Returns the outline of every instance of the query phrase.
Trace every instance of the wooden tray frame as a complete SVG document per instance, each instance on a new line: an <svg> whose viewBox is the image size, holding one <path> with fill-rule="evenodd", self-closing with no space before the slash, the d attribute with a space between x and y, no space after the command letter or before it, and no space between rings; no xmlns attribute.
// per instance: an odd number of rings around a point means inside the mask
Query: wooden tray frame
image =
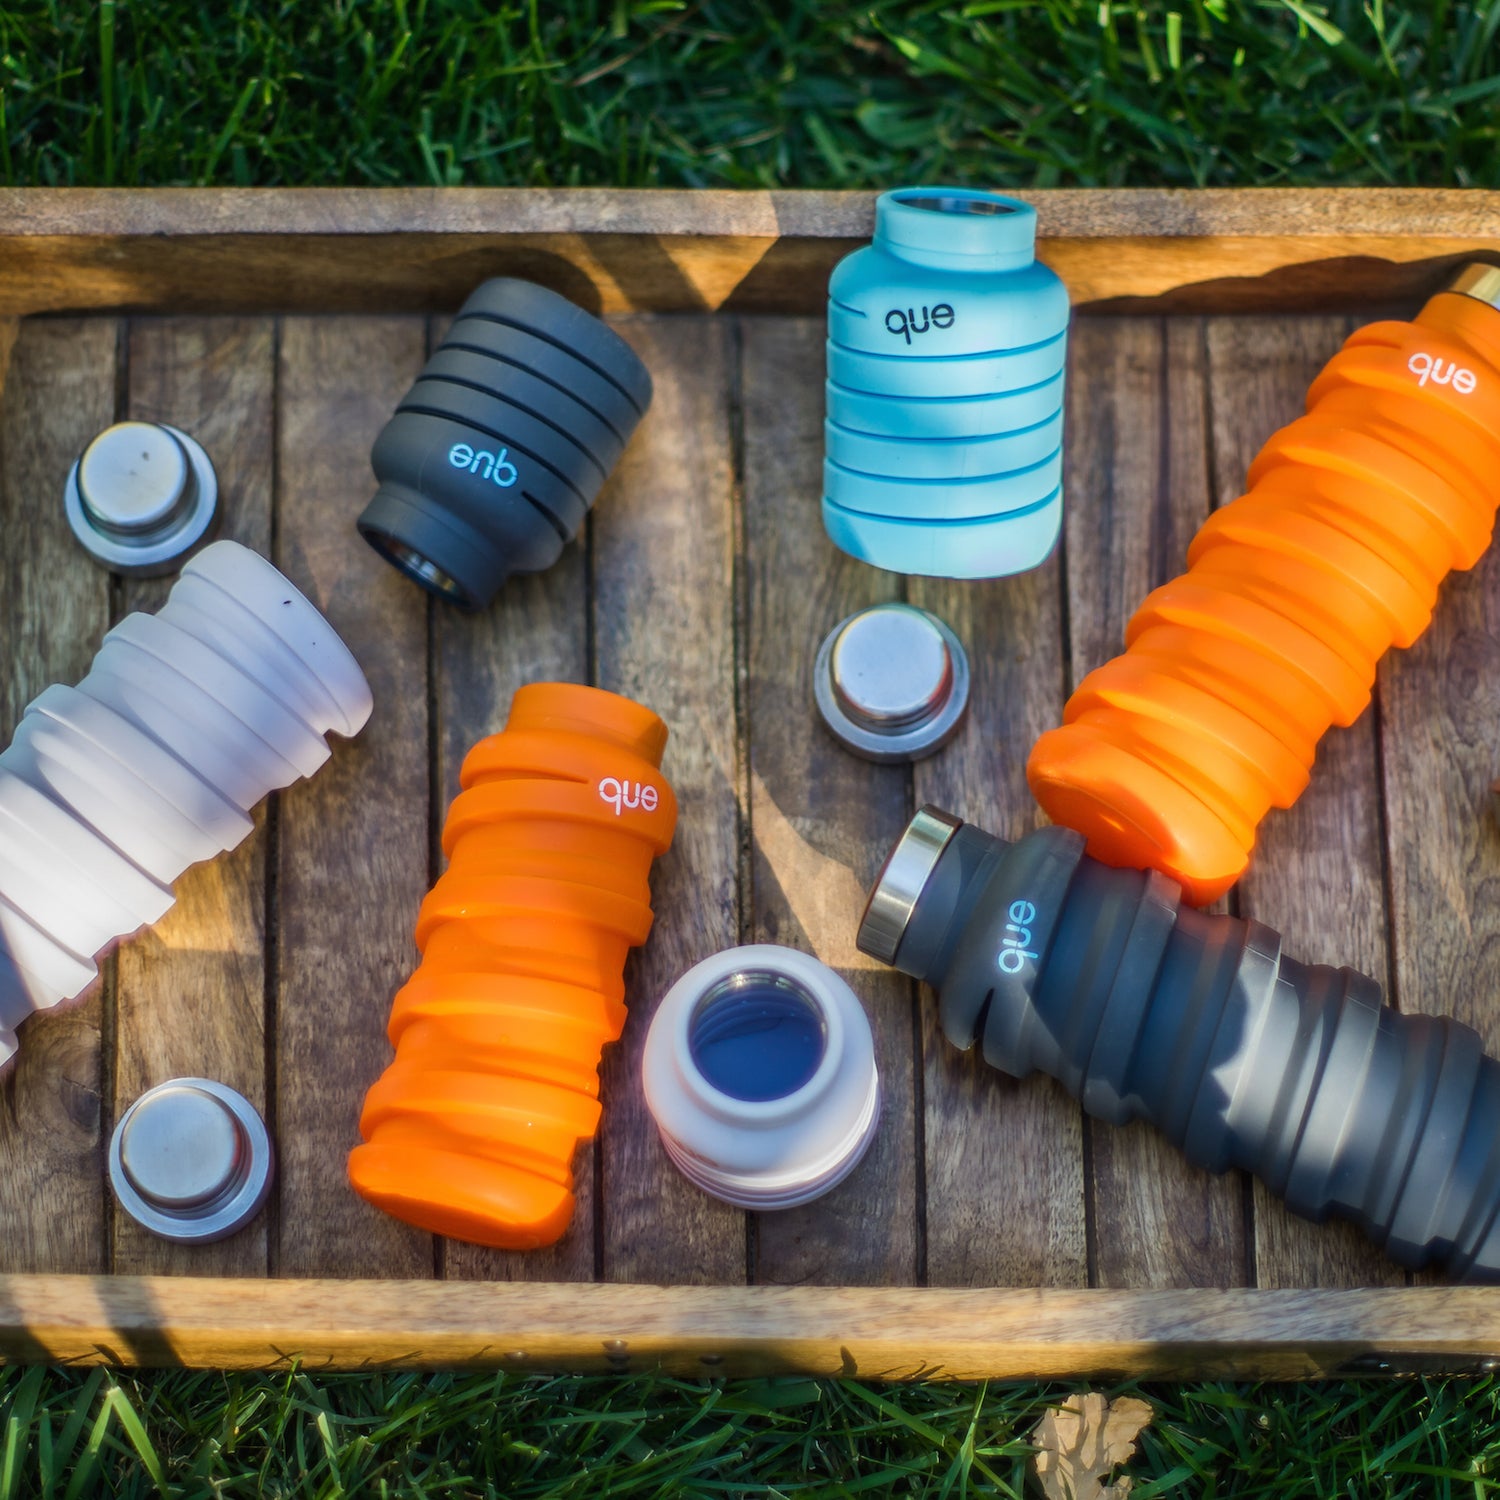
<svg viewBox="0 0 1500 1500"><path fill-rule="evenodd" d="M947 1290L932 1288L713 1287L0 1275L0 1355L7 1359L258 1367L298 1358L313 1366L467 1365L622 1370L661 1366L680 1373L721 1375L790 1370L875 1378L1099 1375L1300 1377L1400 1370L1487 1371L1500 1353L1500 1289L1405 1288L1281 1291ZM449 309L485 274L536 274L603 311L725 311L818 313L829 268L871 230L870 194L505 190L12 190L0 192L0 317L78 311L407 311ZM1500 257L1500 193L1435 191L1106 191L1034 192L1042 227L1041 255L1067 279L1076 303L1107 311L1327 310L1420 296L1463 259Z"/></svg>
<svg viewBox="0 0 1500 1500"><path fill-rule="evenodd" d="M67 311L251 312L448 311L486 274L540 274L603 312L733 311L817 314L824 307L827 271L872 232L873 196L867 193L576 189L0 189L0 316ZM1086 189L1028 192L1041 218L1039 254L1066 280L1075 305L1113 311L1324 311L1422 295L1465 259L1500 257L1500 192L1385 189Z"/></svg>

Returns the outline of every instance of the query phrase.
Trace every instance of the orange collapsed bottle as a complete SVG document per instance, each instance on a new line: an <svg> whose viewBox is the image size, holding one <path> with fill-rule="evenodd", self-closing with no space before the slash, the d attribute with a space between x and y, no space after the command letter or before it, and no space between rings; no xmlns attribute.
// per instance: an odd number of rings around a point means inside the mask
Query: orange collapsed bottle
<svg viewBox="0 0 1500 1500"><path fill-rule="evenodd" d="M1317 743L1329 724L1351 725L1370 700L1378 660L1391 645L1410 646L1430 621L1439 583L1451 568L1471 568L1490 542L1500 479L1500 269L1475 265L1427 303L1413 323L1377 322L1354 333L1309 390L1306 415L1274 434L1250 467L1248 493L1214 513L1188 548L1189 571L1151 593L1126 627L1126 652L1085 677L1066 704L1063 726L1040 737L1027 764L1030 787L1053 820L1085 834L1089 853L1110 865L1157 869L1179 881L1193 903L1210 902L1232 885L1247 865L1258 825L1270 806L1289 807L1306 785Z"/></svg>
<svg viewBox="0 0 1500 1500"><path fill-rule="evenodd" d="M676 817L675 796L658 771L668 731L656 714L630 699L577 685L545 683L525 686L514 695L505 731L479 742L466 758L442 836L449 867L422 903L415 932L423 962L395 998L388 1029L397 1057L367 1095L359 1127L365 1141L349 1156L350 1181L363 1197L401 1219L451 1237L514 1250L551 1244L566 1230L574 1207L571 1161L578 1142L593 1136L600 1117L598 1065L603 1045L618 1038L625 1018L623 971L627 948L644 942L652 922L648 876L652 860L670 845Z"/></svg>

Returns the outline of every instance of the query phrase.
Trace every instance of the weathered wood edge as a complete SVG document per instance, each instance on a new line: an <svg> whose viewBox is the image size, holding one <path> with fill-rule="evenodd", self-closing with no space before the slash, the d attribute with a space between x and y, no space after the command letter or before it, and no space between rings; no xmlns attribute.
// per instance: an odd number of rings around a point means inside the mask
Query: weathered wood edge
<svg viewBox="0 0 1500 1500"><path fill-rule="evenodd" d="M631 1284L542 1284L299 1280L210 1282L174 1277L0 1276L0 1356L13 1361L231 1367L304 1366L334 1368L466 1366L515 1369L665 1370L703 1376L790 1372L878 1379L1107 1375L1296 1378L1408 1370L1470 1372L1492 1367L1500 1350L1500 1289L1392 1288L1318 1292L1235 1289L1184 1291L877 1289L806 1287L661 1288Z"/></svg>
<svg viewBox="0 0 1500 1500"><path fill-rule="evenodd" d="M505 271L549 283L603 312L713 310L815 313L823 303L825 276L839 257L871 233L874 194L864 192L557 189L333 189L13 189L0 191L0 315L104 308L212 312L450 311L478 279ZM1040 213L1040 256L1063 276L1077 304L1118 310L1140 298L1157 299L1156 310L1323 310L1430 292L1463 259L1500 253L1500 192L1437 189L1055 189L1021 193Z"/></svg>
<svg viewBox="0 0 1500 1500"><path fill-rule="evenodd" d="M0 189L0 231L7 235L173 236L186 234L357 235L403 232L438 234L610 233L639 235L864 238L872 231L875 193L866 191L562 188L18 188ZM1044 234L1069 238L1216 236L1404 239L1500 236L1500 191L1424 188L1130 188L1014 189L995 183L1037 207Z"/></svg>

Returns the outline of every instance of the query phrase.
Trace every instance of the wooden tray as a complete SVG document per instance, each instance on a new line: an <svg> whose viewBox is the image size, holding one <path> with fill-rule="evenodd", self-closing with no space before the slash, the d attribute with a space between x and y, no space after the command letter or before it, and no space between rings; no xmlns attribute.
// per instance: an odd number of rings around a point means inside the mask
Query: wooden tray
<svg viewBox="0 0 1500 1500"><path fill-rule="evenodd" d="M1044 255L1082 303L1071 341L1066 545L1043 570L1003 583L903 580L845 559L820 533L822 307L827 269L871 228L868 195L556 192L16 192L0 193L0 317L9 317L0 421L1 735L45 684L79 678L110 621L161 600L165 585L111 580L72 544L59 499L66 467L93 431L124 415L171 419L204 440L225 484L229 533L267 553L326 610L369 672L378 709L366 733L263 811L255 838L180 882L178 908L108 962L96 993L25 1028L20 1062L0 1088L0 1352L12 1358L232 1365L438 1363L959 1376L1109 1372L1303 1375L1389 1368L1475 1369L1500 1349L1500 1292L1411 1284L1351 1231L1293 1221L1256 1186L1195 1173L1148 1131L1094 1125L1049 1081L1013 1085L942 1043L926 995L856 953L852 935L866 884L915 804L930 800L1011 837L1037 824L1023 758L1082 673L1114 651L1133 604L1180 565L1188 538L1212 505L1234 497L1258 443L1297 412L1312 374L1376 302L1410 310L1462 258L1500 246L1500 195L1432 192L1038 192ZM465 748L501 724L514 687L544 676L591 681L644 699L672 725L666 768L683 806L676 844L653 877L657 927L627 974L633 1019L605 1064L603 1134L582 1160L575 1227L556 1249L524 1257L435 1241L364 1206L343 1179L361 1097L389 1056L383 1030L391 994L413 965L413 914L439 863L435 837ZM1387 976L1401 1006L1455 1012L1500 1048L1500 837L1486 789L1500 767L1500 553L1447 585L1436 622L1416 648L1383 664L1377 708L1325 743L1310 792L1271 822L1236 907L1284 930L1290 952ZM657 400L576 547L475 619L431 603L358 542L351 523L370 493L369 445L465 291L500 271L539 278L611 314L654 371ZM687 1187L660 1152L635 1080L646 1019L673 977L710 951L752 939L805 946L847 973L871 1010L887 1104L876 1148L845 1186L806 1210L749 1218ZM151 1240L111 1206L102 1151L119 1111L151 1082L187 1072L225 1079L264 1106L280 1150L279 1188L266 1215L232 1241L191 1251ZM894 596L937 610L971 647L974 703L961 739L916 769L873 767L840 751L815 718L808 677L816 641L846 612Z"/></svg>

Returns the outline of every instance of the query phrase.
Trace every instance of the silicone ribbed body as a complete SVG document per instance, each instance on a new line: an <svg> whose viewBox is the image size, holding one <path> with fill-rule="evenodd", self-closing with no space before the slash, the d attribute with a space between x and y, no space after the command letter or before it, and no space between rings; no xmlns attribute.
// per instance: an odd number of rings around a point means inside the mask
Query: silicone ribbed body
<svg viewBox="0 0 1500 1500"><path fill-rule="evenodd" d="M1061 429L1069 298L1059 278L1034 260L1036 213L1021 201L970 189L898 189L877 199L875 239L836 266L829 288L823 517L829 537L851 555L895 571L957 577L1001 576L1038 565L1054 547L1061 525Z"/></svg>
<svg viewBox="0 0 1500 1500"><path fill-rule="evenodd" d="M131 613L108 633L87 674L76 686L52 685L30 704L0 762L0 1061L16 1051L14 1027L29 1014L77 995L97 976L96 957L113 942L160 918L173 904L172 884L189 866L236 846L253 828L249 812L265 795L315 771L329 755L326 733L356 734L372 711L368 685L353 658L319 612L269 563L238 543L215 543L191 561L157 614Z"/></svg>
<svg viewBox="0 0 1500 1500"><path fill-rule="evenodd" d="M600 1116L598 1066L603 1046L618 1037L625 1018L623 971L628 948L644 942L652 922L648 878L651 861L669 847L676 819L676 800L658 769L668 734L662 720L638 703L597 689L544 682L516 692L505 731L478 743L466 758L442 839L450 865L423 902L415 931L423 962L395 998L388 1028L396 1059L368 1093L359 1126L365 1142L349 1156L350 1181L365 1198L401 1219L455 1238L516 1250L551 1244L566 1230L575 1205L571 1161L578 1144L594 1135Z"/></svg>
<svg viewBox="0 0 1500 1500"><path fill-rule="evenodd" d="M1430 620L1439 584L1450 569L1472 567L1491 540L1500 468L1500 311L1457 292L1433 297L1413 323L1379 322L1355 332L1310 388L1307 414L1272 436L1251 466L1248 493L1212 515L1188 549L1189 571L1150 594L1126 628L1127 651L1085 677L1065 706L1063 726L1040 737L1027 764L1032 790L1054 820L1085 833L1090 853L1110 864L1158 869L1180 882L1196 905L1216 899L1246 868L1260 821L1272 806L1289 807L1306 785L1318 741L1330 724L1350 725L1368 704L1379 659L1391 646L1410 646Z"/></svg>
<svg viewBox="0 0 1500 1500"><path fill-rule="evenodd" d="M357 521L361 534L386 559L428 590L473 610L485 606L510 574L547 569L575 534L651 401L651 376L633 350L608 325L553 291L512 277L486 281L471 294L372 448L371 463L380 487Z"/></svg>
<svg viewBox="0 0 1500 1500"><path fill-rule="evenodd" d="M1235 1166L1253 1173L1302 1217L1350 1219L1405 1267L1442 1263L1457 1278L1500 1280L1500 1068L1471 1029L1450 1019L1401 1014L1384 1005L1378 983L1350 969L1300 963L1282 955L1279 936L1261 924L1182 907L1178 887L1158 873L1110 868L1086 856L1081 834L1050 827L1009 845L965 824L951 838L926 884L894 959L895 966L938 989L944 1033L958 1047L980 1044L987 1062L1018 1078L1036 1070L1057 1078L1090 1114L1115 1124L1148 1119L1197 1165L1218 1173Z"/></svg>

